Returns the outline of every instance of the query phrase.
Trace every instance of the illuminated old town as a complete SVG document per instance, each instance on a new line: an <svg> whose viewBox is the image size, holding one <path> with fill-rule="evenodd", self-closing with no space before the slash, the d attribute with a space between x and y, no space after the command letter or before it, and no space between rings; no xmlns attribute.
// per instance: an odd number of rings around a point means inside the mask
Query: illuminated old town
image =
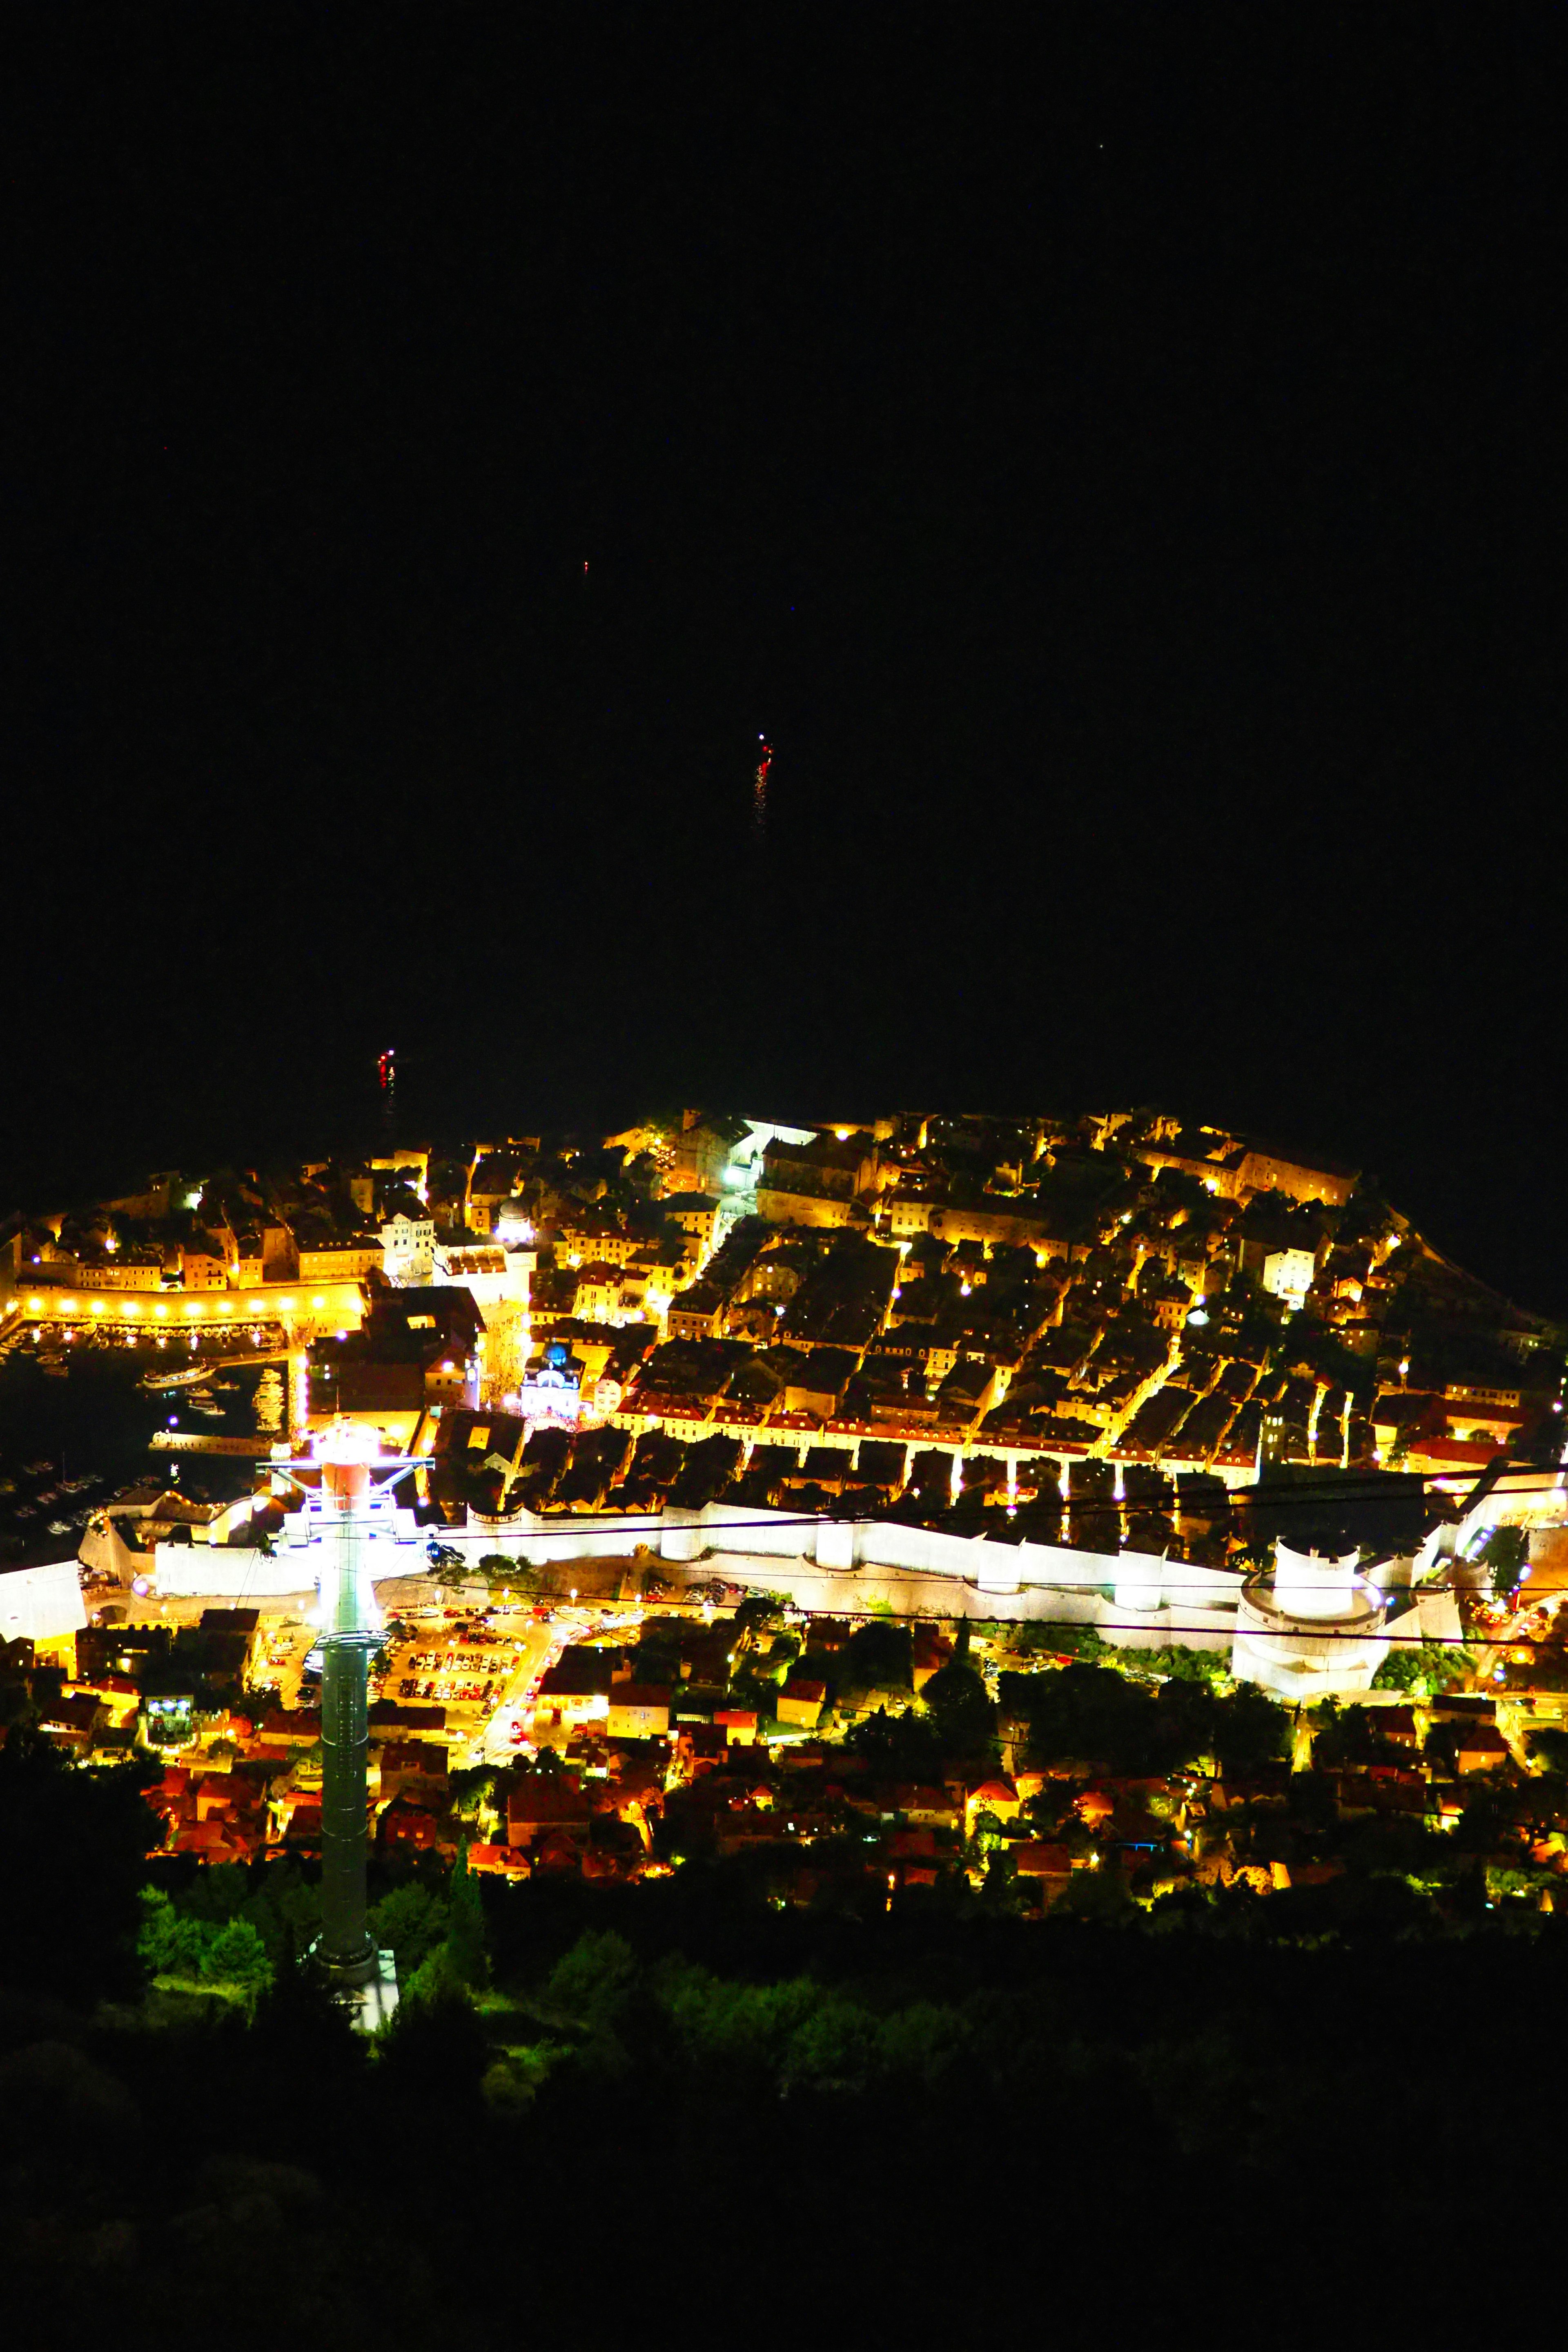
<svg viewBox="0 0 1568 2352"><path fill-rule="evenodd" d="M347 1640L371 1670L352 1840L385 1885L377 2013L429 1955L398 1941L421 1871L622 1884L668 1876L695 1857L746 1855L776 1905L978 1901L1026 1917L1084 1906L1221 1906L1238 1889L1322 1907L1366 1851L1418 1916L1470 1903L1552 1911L1566 1844L1555 1766L1568 1751L1563 1329L1513 1306L1438 1255L1358 1172L1147 1111L1023 1120L921 1114L806 1128L698 1109L604 1139L489 1138L453 1156L403 1148L376 1161L153 1176L142 1193L11 1223L1 1305L6 1379L52 1432L47 1456L5 1464L7 1712L89 1768L155 1759L147 1795L175 1871L145 1930L163 1981L252 1990L271 1975L268 1875L304 1895L331 1843L335 1660ZM227 1868L262 1917L232 1982L180 1922L189 1863ZM385 1465L364 1489L347 1603L335 1584L332 1463ZM327 1963L357 1986L358 1945ZM140 1475L112 1482L138 1434Z"/></svg>
<svg viewBox="0 0 1568 2352"><path fill-rule="evenodd" d="M1164 2344L1445 2352L1458 2325L1533 2338L1559 2321L1552 2223L1568 2193L1568 1223L1563 1213L1562 389L1548 324L1560 308L1564 24L1547 11L1421 5L655 8L643 0L66 5L5 19L8 139L5 1085L0 1094L0 2307L7 2352L516 2352L526 2343Z"/></svg>

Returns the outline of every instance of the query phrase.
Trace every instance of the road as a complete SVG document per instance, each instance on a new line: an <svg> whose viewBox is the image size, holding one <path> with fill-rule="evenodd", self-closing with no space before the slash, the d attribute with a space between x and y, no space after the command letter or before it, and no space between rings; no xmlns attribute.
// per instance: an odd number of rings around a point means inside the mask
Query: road
<svg viewBox="0 0 1568 2352"><path fill-rule="evenodd" d="M483 1760L493 1764L504 1762L518 1751L512 1735L513 1727L519 1725L525 1735L532 1720L532 1694L540 1677L559 1655L571 1629L553 1618L542 1624L529 1619L526 1632L520 1636L517 1663L483 1730Z"/></svg>

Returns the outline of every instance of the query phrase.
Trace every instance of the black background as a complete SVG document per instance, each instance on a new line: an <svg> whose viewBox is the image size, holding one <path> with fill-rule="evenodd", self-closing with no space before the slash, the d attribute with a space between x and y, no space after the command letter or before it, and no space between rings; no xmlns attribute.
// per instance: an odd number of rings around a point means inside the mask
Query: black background
<svg viewBox="0 0 1568 2352"><path fill-rule="evenodd" d="M7 499L14 585L5 1191L88 1190L128 1167L364 1139L376 1050L399 1048L399 1121L411 1131L609 1118L685 1098L837 1118L902 1104L1058 1108L1154 1099L1373 1167L1434 1238L1531 1305L1568 1307L1556 1122L1563 1072L1562 26L1547 10L1335 8L153 8L13 16ZM758 732L775 746L765 835L751 825Z"/></svg>

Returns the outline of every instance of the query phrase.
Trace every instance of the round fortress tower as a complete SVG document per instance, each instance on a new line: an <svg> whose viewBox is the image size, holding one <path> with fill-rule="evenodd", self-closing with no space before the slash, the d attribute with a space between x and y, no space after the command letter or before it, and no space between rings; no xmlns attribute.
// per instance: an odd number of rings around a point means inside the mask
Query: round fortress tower
<svg viewBox="0 0 1568 2352"><path fill-rule="evenodd" d="M1358 1571L1358 1552L1336 1556L1298 1551L1277 1539L1274 1567L1248 1578L1239 1600L1232 1658L1232 1673L1293 1702L1366 1689L1386 1653L1384 1596Z"/></svg>

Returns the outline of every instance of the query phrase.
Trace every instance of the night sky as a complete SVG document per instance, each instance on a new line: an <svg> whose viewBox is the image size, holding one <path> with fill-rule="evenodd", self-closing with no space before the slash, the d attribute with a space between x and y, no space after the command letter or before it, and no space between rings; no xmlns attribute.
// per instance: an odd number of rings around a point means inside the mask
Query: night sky
<svg viewBox="0 0 1568 2352"><path fill-rule="evenodd" d="M12 773L6 889L5 1200L93 1188L125 1167L365 1140L375 1051L399 1048L401 1120L416 1132L611 1118L687 1098L836 1118L911 1103L1043 1109L1155 1100L1373 1167L1434 1238L1529 1304L1568 1309L1568 1234L1558 1171L1564 981L1562 16L1545 10L1353 7L184 8L18 12L5 32L16 264L6 305ZM773 745L766 834L752 826L759 734Z"/></svg>

